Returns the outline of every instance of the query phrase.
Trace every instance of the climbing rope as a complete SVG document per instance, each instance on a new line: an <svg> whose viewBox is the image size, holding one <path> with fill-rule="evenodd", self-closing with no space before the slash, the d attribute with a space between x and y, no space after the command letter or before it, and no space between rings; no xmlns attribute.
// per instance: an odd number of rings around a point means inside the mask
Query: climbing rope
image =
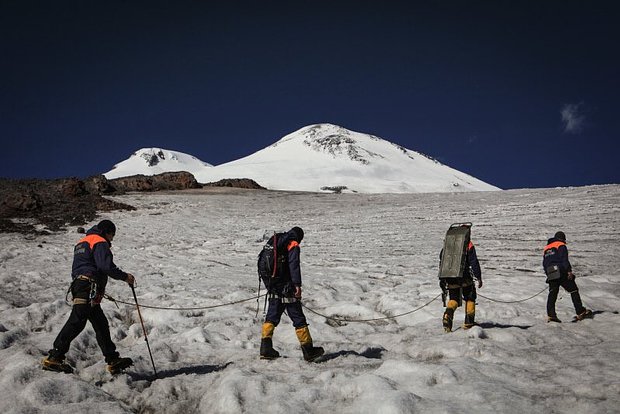
<svg viewBox="0 0 620 414"><path fill-rule="evenodd" d="M429 305L436 300L442 295L439 294L423 305L410 311L403 313L395 315L377 318L365 319L358 319L338 318L325 315L318 312L308 307L302 303L302 306L309 311L324 318L338 322L367 322L383 320L392 319L404 316L415 312Z"/></svg>
<svg viewBox="0 0 620 414"><path fill-rule="evenodd" d="M329 320L340 322L368 322L393 319L411 314L420 310L429 305L439 298L442 294L439 294L424 304L410 311L394 315L376 318L362 319L353 319L332 317L321 313L303 304L301 305L310 312ZM143 308L163 310L167 310L186 311L211 309L238 304L258 299L268 294L262 294L235 301L213 305L193 307L169 307L146 305L139 305ZM530 300L544 292L547 288L546 286L543 290L531 296L524 299L512 301L506 301L495 299L479 294L478 296L497 303L511 304L524 302ZM135 307L135 303L128 302L116 299L107 294L103 296L118 306L118 303Z"/></svg>
<svg viewBox="0 0 620 414"><path fill-rule="evenodd" d="M210 309L232 305L250 301L252 300L256 300L262 296L265 296L266 294L256 296L236 301L219 304L215 305L196 307L169 307L153 306L145 305L141 304L140 307L144 308L164 310L177 310L181 311L198 310ZM109 300L115 303L119 303L135 307L136 305L132 303L116 299L106 294L104 297Z"/></svg>
<svg viewBox="0 0 620 414"><path fill-rule="evenodd" d="M477 295L488 300L492 301L492 302L508 304L524 302L534 298L542 293L547 290L547 287L546 287L534 295L524 299L512 301L506 301L495 299L490 298L485 296L478 293Z"/></svg>

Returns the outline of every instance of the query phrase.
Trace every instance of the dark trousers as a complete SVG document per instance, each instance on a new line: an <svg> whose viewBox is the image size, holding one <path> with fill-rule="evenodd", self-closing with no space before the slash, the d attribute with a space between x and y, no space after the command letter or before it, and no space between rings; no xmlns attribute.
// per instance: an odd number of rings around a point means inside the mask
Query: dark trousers
<svg viewBox="0 0 620 414"><path fill-rule="evenodd" d="M307 326L307 322L300 301L296 301L291 303L282 303L280 298L269 299L269 305L265 321L270 322L275 326L279 324L281 317L285 310L292 321L295 328L301 328Z"/></svg>
<svg viewBox="0 0 620 414"><path fill-rule="evenodd" d="M61 330L53 344L54 348L49 352L50 356L62 360L69 349L71 343L82 331L85 327L87 321L90 321L96 335L97 342L105 358L106 362L110 362L119 357L116 347L111 339L108 322L102 310L100 305L91 306L90 304L78 304L73 306L72 311L69 318Z"/></svg>
<svg viewBox="0 0 620 414"><path fill-rule="evenodd" d="M475 286L472 283L471 285L465 286L461 288L449 288L448 291L449 295L449 299L459 302L462 293L462 298L466 301L476 301L477 297Z"/></svg>
<svg viewBox="0 0 620 414"><path fill-rule="evenodd" d="M562 275L560 279L549 281L549 290L547 302L547 315L551 317L556 317L555 306L560 286L562 287L571 294L571 298L575 309L576 314L581 314L585 309L582 304L578 288L574 279L568 279L567 275Z"/></svg>

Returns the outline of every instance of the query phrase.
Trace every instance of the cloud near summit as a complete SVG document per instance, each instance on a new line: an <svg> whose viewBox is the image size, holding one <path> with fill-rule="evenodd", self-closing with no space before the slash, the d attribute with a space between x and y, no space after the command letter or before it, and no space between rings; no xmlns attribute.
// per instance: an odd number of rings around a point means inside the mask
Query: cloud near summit
<svg viewBox="0 0 620 414"><path fill-rule="evenodd" d="M585 121L585 115L583 109L583 103L576 104L565 104L560 111L561 115L561 119L564 133L578 134L583 130Z"/></svg>

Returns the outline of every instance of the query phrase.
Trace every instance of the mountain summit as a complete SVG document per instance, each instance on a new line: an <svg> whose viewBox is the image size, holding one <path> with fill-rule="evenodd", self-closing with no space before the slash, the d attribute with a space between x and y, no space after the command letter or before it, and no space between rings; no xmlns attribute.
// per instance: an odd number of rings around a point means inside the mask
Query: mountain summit
<svg viewBox="0 0 620 414"><path fill-rule="evenodd" d="M423 154L408 149L372 135L355 132L339 126L330 124L317 124L302 128L284 137L273 144L246 157L195 173L196 179L202 183L216 181L226 178L250 178L270 189L300 191L337 191L367 193L405 193L483 191L500 189L449 167Z"/></svg>
<svg viewBox="0 0 620 414"><path fill-rule="evenodd" d="M141 174L150 176L167 172L171 172L186 171L196 175L196 173L206 168L211 168L212 165L202 161L195 157L185 153L158 148L142 148L134 153L127 159L115 165L113 169L104 174L106 178L110 179Z"/></svg>

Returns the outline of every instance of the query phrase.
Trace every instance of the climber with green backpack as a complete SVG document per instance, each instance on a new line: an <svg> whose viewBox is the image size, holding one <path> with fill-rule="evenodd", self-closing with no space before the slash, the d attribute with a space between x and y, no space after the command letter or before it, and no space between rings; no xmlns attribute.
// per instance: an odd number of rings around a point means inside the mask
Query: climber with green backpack
<svg viewBox="0 0 620 414"><path fill-rule="evenodd" d="M445 332L452 332L454 314L457 308L462 305L463 298L465 302L465 320L462 329L469 329L475 325L476 291L474 279L478 282L478 288L482 288L482 273L474 244L470 239L472 223L454 223L449 227L444 240L444 246L440 253L439 278L439 284L442 290L445 309L442 320Z"/></svg>

